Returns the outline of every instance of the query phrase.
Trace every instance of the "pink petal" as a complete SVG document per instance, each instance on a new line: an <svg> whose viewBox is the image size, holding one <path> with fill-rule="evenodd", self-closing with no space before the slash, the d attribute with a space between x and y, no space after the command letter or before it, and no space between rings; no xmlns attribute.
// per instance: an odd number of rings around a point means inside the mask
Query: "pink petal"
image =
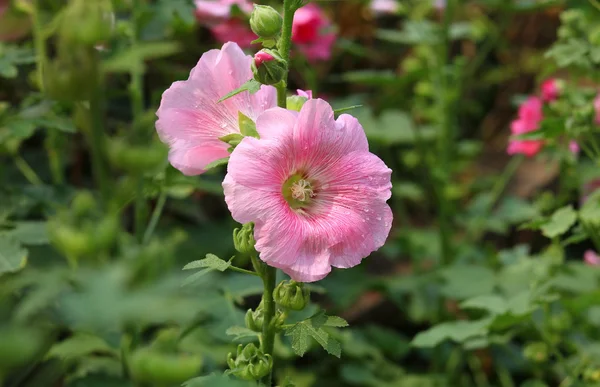
<svg viewBox="0 0 600 387"><path fill-rule="evenodd" d="M267 139L291 136L294 128L298 113L294 111L287 110L279 107L275 107L266 111L259 116L256 121L256 127L261 139Z"/></svg>
<svg viewBox="0 0 600 387"><path fill-rule="evenodd" d="M313 97L312 90L308 90L306 91L299 89L297 89L297 95L303 97L304 97L308 99L312 99Z"/></svg>
<svg viewBox="0 0 600 387"><path fill-rule="evenodd" d="M260 91L252 95L246 92L241 93L220 103L216 103L220 98L252 78L250 67L252 58L244 54L240 47L231 42L225 44L221 50L211 50L203 54L195 68L191 72L188 80L175 82L163 95L157 114L156 128L161 140L170 146L170 159L174 166L187 174L201 174L206 165L221 158L228 156L227 146L217 138L230 133L239 133L238 116L240 112L254 120L266 109L276 106L276 89L270 86L262 86Z"/></svg>
<svg viewBox="0 0 600 387"><path fill-rule="evenodd" d="M357 119L347 114L342 115L335 122L333 110L330 105L321 99L311 99L306 102L299 113L295 128L293 141L297 156L297 161L301 163L317 163L323 167L353 151L368 151L368 142L364 131Z"/></svg>
<svg viewBox="0 0 600 387"><path fill-rule="evenodd" d="M519 154L523 154L529 157L535 156L536 154L540 152L543 147L543 141L533 140L527 140L523 141L519 140L511 140L508 145L507 152L510 155Z"/></svg>
<svg viewBox="0 0 600 387"><path fill-rule="evenodd" d="M592 266L596 266L600 265L600 258L596 253L595 251L591 250L586 250L584 254L584 260L587 264Z"/></svg>

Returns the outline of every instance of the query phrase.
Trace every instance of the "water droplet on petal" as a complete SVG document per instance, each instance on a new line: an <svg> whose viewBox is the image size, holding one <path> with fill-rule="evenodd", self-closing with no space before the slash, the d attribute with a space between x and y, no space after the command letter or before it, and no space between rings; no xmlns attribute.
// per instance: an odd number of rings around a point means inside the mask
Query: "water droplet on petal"
<svg viewBox="0 0 600 387"><path fill-rule="evenodd" d="M381 215L380 217L379 215L376 219L379 221L383 220L382 219Z"/></svg>
<svg viewBox="0 0 600 387"><path fill-rule="evenodd" d="M225 128L227 125L226 123L222 123L220 126L221 128Z"/></svg>

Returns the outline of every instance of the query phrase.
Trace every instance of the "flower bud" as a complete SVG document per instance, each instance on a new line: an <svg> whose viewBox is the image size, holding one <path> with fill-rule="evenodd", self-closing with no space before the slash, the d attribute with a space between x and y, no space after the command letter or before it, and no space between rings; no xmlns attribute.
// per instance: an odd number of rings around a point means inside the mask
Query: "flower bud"
<svg viewBox="0 0 600 387"><path fill-rule="evenodd" d="M546 343L542 342L535 342L529 344L524 348L523 353L524 357L534 362L538 363L542 363L548 360L549 355L548 351L548 347Z"/></svg>
<svg viewBox="0 0 600 387"><path fill-rule="evenodd" d="M237 251L243 254L251 254L256 253L255 247L254 230L254 224L250 222L243 225L241 229L237 228L233 230L233 236L234 246Z"/></svg>
<svg viewBox="0 0 600 387"><path fill-rule="evenodd" d="M250 18L250 26L253 32L261 38L266 39L275 39L281 32L283 21L282 17L273 7L262 5L254 5L254 9Z"/></svg>
<svg viewBox="0 0 600 387"><path fill-rule="evenodd" d="M252 343L249 343L244 348L242 344L240 344L237 349L237 355L234 360L233 354L229 352L227 359L228 366L230 367L230 373L241 379L248 380L259 380L270 373L273 365L272 357L268 354L265 354Z"/></svg>
<svg viewBox="0 0 600 387"><path fill-rule="evenodd" d="M262 307L262 302L258 308L254 311L249 308L245 316L245 323L247 328L253 331L258 332L262 332L262 330L264 319L264 313Z"/></svg>
<svg viewBox="0 0 600 387"><path fill-rule="evenodd" d="M297 95L292 95L294 96L287 97L287 101L286 103L287 109L296 111L300 111L305 102L309 99L306 97L301 96Z"/></svg>
<svg viewBox="0 0 600 387"><path fill-rule="evenodd" d="M275 289L273 295L275 301L280 307L298 311L303 309L308 303L310 299L310 291L304 287L304 284L291 280L289 281L282 281Z"/></svg>
<svg viewBox="0 0 600 387"><path fill-rule="evenodd" d="M154 170L163 165L167 157L168 150L165 145L157 141L152 142L149 144L134 144L120 137L115 137L108 140L108 145L107 150L109 161L116 167L133 174L140 174Z"/></svg>
<svg viewBox="0 0 600 387"><path fill-rule="evenodd" d="M63 39L89 46L93 46L109 39L112 33L114 22L114 16L112 8L112 2L109 0L72 0L66 10L61 25L60 34Z"/></svg>
<svg viewBox="0 0 600 387"><path fill-rule="evenodd" d="M251 67L254 75L254 79L263 84L268 85L273 85L281 81L287 73L287 63L279 55L275 50L264 49L255 54Z"/></svg>

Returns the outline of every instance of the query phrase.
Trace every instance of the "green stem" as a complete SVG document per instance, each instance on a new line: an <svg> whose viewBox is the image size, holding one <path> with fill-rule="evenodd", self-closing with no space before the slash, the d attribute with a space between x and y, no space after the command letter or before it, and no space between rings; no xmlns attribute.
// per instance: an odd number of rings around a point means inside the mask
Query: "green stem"
<svg viewBox="0 0 600 387"><path fill-rule="evenodd" d="M294 14L297 8L294 4L296 2L293 0L284 0L283 10L284 12L283 17L283 21L282 32L281 37L279 41L279 52L283 60L287 62L289 66L290 60L291 43L292 33L292 29ZM284 82L287 83L287 73L284 78Z"/></svg>
<svg viewBox="0 0 600 387"><path fill-rule="evenodd" d="M147 244L152 236L154 232L160 218L166 202L167 197L167 193L164 189L160 194L153 212L149 223L147 228L144 234L142 241L143 244Z"/></svg>
<svg viewBox="0 0 600 387"><path fill-rule="evenodd" d="M100 71L96 67L95 78L92 87L92 94L90 100L90 124L91 132L88 139L89 145L91 149L92 159L92 168L96 183L101 193L104 203L108 201L110 193L109 182L105 162L105 142L103 120L103 111L104 107L103 102L103 94ZM96 55L95 60L98 60L96 53L92 53L89 55Z"/></svg>
<svg viewBox="0 0 600 387"><path fill-rule="evenodd" d="M136 198L134 206L134 221L135 223L134 228L136 239L140 244L144 239L144 232L146 221L146 201L144 196L143 183L143 179L141 176L138 180L137 187Z"/></svg>
<svg viewBox="0 0 600 387"><path fill-rule="evenodd" d="M264 354L269 354L273 356L274 341L275 335L275 330L272 321L275 315L275 303L273 297L273 293L275 288L276 276L276 269L265 265L262 275L264 288L262 300L264 315L261 348ZM263 383L268 387L272 386L272 371L263 379Z"/></svg>
<svg viewBox="0 0 600 387"><path fill-rule="evenodd" d="M42 23L40 17L40 11L39 0L35 0L33 4L32 11L33 29L35 52L36 50L37 70L37 75L40 88L43 92L43 66L45 62L46 56L46 50L45 41Z"/></svg>
<svg viewBox="0 0 600 387"><path fill-rule="evenodd" d="M17 167L29 182L34 185L42 185L43 182L36 173L26 161L23 157L18 154L15 157L15 163Z"/></svg>
<svg viewBox="0 0 600 387"><path fill-rule="evenodd" d="M448 88L448 76L446 72L449 62L450 44L451 46L450 28L453 17L453 13L456 0L449 0L444 14L443 27L443 42L439 49L437 84L440 90L439 96L437 101L441 119L441 132L438 138L438 144L439 164L440 170L437 191L438 206L440 215L439 219L441 258L442 265L446 265L452 262L452 244L451 240L452 236L451 213L452 208L446 193L446 188L450 179L451 167L450 163L454 137L452 120L453 110L453 103Z"/></svg>

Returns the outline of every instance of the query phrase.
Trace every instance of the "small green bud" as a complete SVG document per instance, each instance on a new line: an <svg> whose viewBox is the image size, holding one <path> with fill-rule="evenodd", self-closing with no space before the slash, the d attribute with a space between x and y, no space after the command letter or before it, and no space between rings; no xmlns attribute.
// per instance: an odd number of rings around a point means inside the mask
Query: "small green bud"
<svg viewBox="0 0 600 387"><path fill-rule="evenodd" d="M79 218L90 214L97 210L97 204L95 199L92 194L88 191L81 191L75 196L72 202L71 206L74 216Z"/></svg>
<svg viewBox="0 0 600 387"><path fill-rule="evenodd" d="M273 296L276 303L281 307L298 311L304 309L310 299L310 291L304 287L304 284L292 280L288 281L286 280L277 285L274 291Z"/></svg>
<svg viewBox="0 0 600 387"><path fill-rule="evenodd" d="M272 357L269 354L265 354L252 343L249 343L244 348L242 344L240 344L237 349L237 354L234 360L233 353L229 353L227 359L228 366L230 367L230 373L241 379L248 380L259 380L270 373L273 365Z"/></svg>
<svg viewBox="0 0 600 387"><path fill-rule="evenodd" d="M255 54L254 59L251 65L254 76L254 79L263 84L268 85L273 85L278 83L283 80L288 70L286 61L282 59L276 50L264 49Z"/></svg>
<svg viewBox="0 0 600 387"><path fill-rule="evenodd" d="M523 352L524 357L531 361L538 363L543 363L547 361L549 356L549 352L547 344L543 342L536 342L528 344L524 349Z"/></svg>
<svg viewBox="0 0 600 387"><path fill-rule="evenodd" d="M233 236L234 246L237 251L243 254L251 254L256 253L255 247L254 230L254 224L251 222L243 225L241 229L237 228L233 230Z"/></svg>
<svg viewBox="0 0 600 387"><path fill-rule="evenodd" d="M282 16L272 7L263 5L254 5L254 9L250 18L250 27L255 34L264 39L273 39L277 38L281 31L283 22Z"/></svg>
<svg viewBox="0 0 600 387"><path fill-rule="evenodd" d="M248 309L248 310L245 316L245 323L247 328L253 331L258 332L262 332L263 325L264 319L264 314L262 300L256 310Z"/></svg>
<svg viewBox="0 0 600 387"><path fill-rule="evenodd" d="M571 316L567 313L561 313L550 318L550 325L551 329L557 332L563 332L568 330L572 325L572 320Z"/></svg>
<svg viewBox="0 0 600 387"><path fill-rule="evenodd" d="M60 29L60 36L67 41L79 43L84 45L93 46L104 41L108 40L111 36L115 21L111 0L74 0L71 1L64 14Z"/></svg>
<svg viewBox="0 0 600 387"><path fill-rule="evenodd" d="M168 149L165 145L157 141L147 144L133 144L124 139L119 137L115 137L108 140L107 150L109 161L116 167L133 174L138 174L154 170L163 165L167 157Z"/></svg>
<svg viewBox="0 0 600 387"><path fill-rule="evenodd" d="M292 95L294 96L287 97L286 105L287 109L296 111L300 111L302 107L304 104L308 99L307 97L296 95Z"/></svg>

